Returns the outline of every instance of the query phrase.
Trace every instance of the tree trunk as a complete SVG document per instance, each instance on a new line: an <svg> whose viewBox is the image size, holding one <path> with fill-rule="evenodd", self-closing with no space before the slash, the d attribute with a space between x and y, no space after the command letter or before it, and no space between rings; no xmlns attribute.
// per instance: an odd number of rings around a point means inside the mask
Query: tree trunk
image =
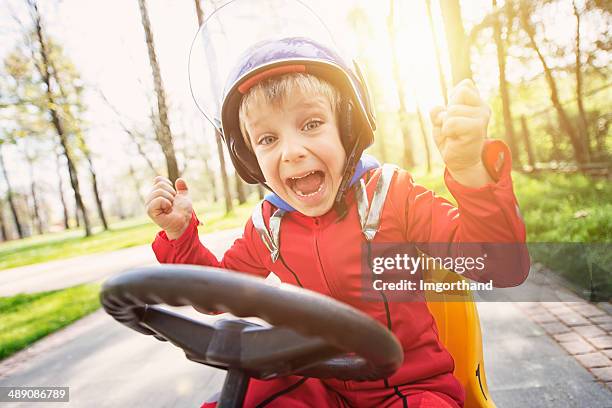
<svg viewBox="0 0 612 408"><path fill-rule="evenodd" d="M532 147L530 139L530 135L526 120L524 116L521 116L521 120L522 132L527 155L528 157L528 162L531 168L535 170L535 165L536 161L534 153Z"/></svg>
<svg viewBox="0 0 612 408"><path fill-rule="evenodd" d="M19 238L24 238L25 236L20 219L19 218L16 206L14 201L13 192L5 165L1 148L2 146L0 143L0 167L3 173L7 188L7 199L13 218Z"/></svg>
<svg viewBox="0 0 612 408"><path fill-rule="evenodd" d="M588 124L583 102L582 87L582 78L581 47L581 33L580 35L581 23L580 14L577 8L575 0L573 0L572 3L574 13L576 20L576 30L575 45L576 49L575 54L575 61L576 65L575 69L576 81L576 96L580 120L579 121L579 125L580 133L584 142L586 159L589 160L591 154L591 150Z"/></svg>
<svg viewBox="0 0 612 408"><path fill-rule="evenodd" d="M244 204L246 201L246 197L244 189L244 183L238 173L239 172L235 172L236 191L239 205Z"/></svg>
<svg viewBox="0 0 612 408"><path fill-rule="evenodd" d="M51 85L51 76L49 70L49 60L44 39L40 16L36 3L31 3L31 7L33 12L35 23L35 27L41 59L39 67L41 76L45 84L49 112L51 116L52 123L59 137L59 140L63 150L63 153L66 158L70 177L71 185L73 189L77 206L81 211L82 216L85 229L85 234L87 237L91 236L91 229L86 209L81 196L77 172L70 153L66 136L63 126L60 120L60 115L57 110L58 106L55 101Z"/></svg>
<svg viewBox="0 0 612 408"><path fill-rule="evenodd" d="M472 76L469 47L465 33L461 13L461 9L459 0L440 0L440 5L444 26L445 35L449 52L453 85L455 85L465 78L472 78Z"/></svg>
<svg viewBox="0 0 612 408"><path fill-rule="evenodd" d="M5 222L3 210L3 204L1 199L0 202L0 237L2 241L7 241L10 239L7 232L5 225Z"/></svg>
<svg viewBox="0 0 612 408"><path fill-rule="evenodd" d="M72 115L69 108L65 108L64 115L72 120L72 130L85 157L88 164L88 167L92 181L92 187L99 217L105 231L109 229L99 192L96 173L90 151L80 127L80 125L76 123L76 119ZM67 97L64 87L57 74L57 70L51 60L52 74L59 89L60 93L65 100Z"/></svg>
<svg viewBox="0 0 612 408"><path fill-rule="evenodd" d="M80 212L78 204L75 203L75 209L74 207L75 212L74 215L76 226L77 229L81 227L81 212Z"/></svg>
<svg viewBox="0 0 612 408"><path fill-rule="evenodd" d="M224 193L226 212L227 214L233 210L233 206L230 189L229 179L227 173L224 154L223 153L223 143L221 135L217 132L215 132L215 137L216 141L217 149L220 165L221 176ZM195 4L197 17L199 26L203 25L204 19L203 14L199 0L195 0ZM212 77L210 81L214 81ZM216 84L212 84L213 87Z"/></svg>
<svg viewBox="0 0 612 408"><path fill-rule="evenodd" d="M61 156L56 152L56 169L57 175L60 200L62 205L63 210L64 224L65 229L68 230L69 228L69 217L66 202L64 198L63 189L63 183L61 173L61 169L59 161Z"/></svg>
<svg viewBox="0 0 612 408"><path fill-rule="evenodd" d="M224 197L225 201L226 213L233 211L233 206L231 194L229 184L229 178L226 169L225 159L223 149L223 144L221 136L218 132L215 132L216 138L218 157L219 155L221 173L222 181L224 189Z"/></svg>
<svg viewBox="0 0 612 408"><path fill-rule="evenodd" d="M396 42L396 37L394 19L394 4L395 0L390 0L390 10L387 19L387 25L392 57L392 71L397 90L397 94L399 103L398 116L403 139L404 151L404 168L409 169L415 166L414 150L409 128L408 124L407 111L405 104L406 98L404 88L400 77L399 62L397 57Z"/></svg>
<svg viewBox="0 0 612 408"><path fill-rule="evenodd" d="M547 133L551 136L552 147L552 151L550 157L551 160L556 161L562 161L563 155L559 147L560 143L559 136L561 135L557 132L558 126L553 126L553 120L550 113L546 111L546 117L547 127L551 130Z"/></svg>
<svg viewBox="0 0 612 408"><path fill-rule="evenodd" d="M262 184L258 184L257 187L258 196L260 200L263 200L265 196L264 188L260 185Z"/></svg>
<svg viewBox="0 0 612 408"><path fill-rule="evenodd" d="M36 192L36 186L33 169L33 158L29 156L27 152L25 152L26 159L28 163L30 180L30 189L32 198L33 206L33 216L32 223L36 229L36 230L39 235L43 233L43 225L42 218L40 213L39 208L38 198Z"/></svg>
<svg viewBox="0 0 612 408"><path fill-rule="evenodd" d="M170 130L165 93L154 46L154 42L147 10L145 0L138 0L141 13L142 24L144 28L149 58L152 71L158 106L159 132L156 132L158 142L165 157L167 166L168 176L172 183L179 177L178 167L173 144L173 138Z"/></svg>
<svg viewBox="0 0 612 408"><path fill-rule="evenodd" d="M214 173L210 168L208 160L209 160L207 156L204 156L203 159L204 166L205 168L205 172L208 177L209 181L211 185L212 200L216 203L218 200L216 181L216 178Z"/></svg>
<svg viewBox="0 0 612 408"><path fill-rule="evenodd" d="M431 0L425 0L428 17L429 25L431 30L432 40L434 44L434 49L436 58L436 62L439 80L441 90L445 107L448 103L448 92L445 79L444 72L442 67L441 60L439 45L436 33L432 15L431 6Z"/></svg>
<svg viewBox="0 0 612 408"><path fill-rule="evenodd" d="M75 132L79 142L80 146L83 153L86 159L92 182L92 188L97 208L98 216L102 224L105 231L109 229L106 216L104 211L102 202L98 187L97 176L89 148L87 145L83 135L79 129Z"/></svg>
<svg viewBox="0 0 612 408"><path fill-rule="evenodd" d="M506 59L504 43L502 37L502 32L501 13L497 13L496 17L493 22L493 30L497 53L500 92L502 101L502 108L505 131L505 139L507 140L513 159L512 161L515 168L520 168L520 158L517 145L511 112L511 104L508 83L506 77ZM492 0L492 5L495 10L497 7L497 0ZM508 38L509 33L506 34Z"/></svg>
<svg viewBox="0 0 612 408"><path fill-rule="evenodd" d="M585 154L582 143L579 137L576 133L560 101L555 80L549 67L535 40L535 30L529 20L528 7L525 3L521 3L520 12L520 19L524 30L528 36L530 45L536 53L543 67L546 80L550 89L551 97L551 101L558 115L560 124L565 133L569 136L572 145L574 149L574 157L578 165L585 163Z"/></svg>
<svg viewBox="0 0 612 408"><path fill-rule="evenodd" d="M428 134L422 112L418 104L416 108L417 109L417 113L419 124L421 131L425 150L426 164L427 174L430 174L432 169L431 160L431 152L428 138Z"/></svg>
<svg viewBox="0 0 612 408"><path fill-rule="evenodd" d="M102 201L100 195L97 181L97 177L90 154L89 152L85 153L87 160L90 172L92 183L93 191L99 217L102 223L103 227L105 231L109 229L105 213L103 208Z"/></svg>

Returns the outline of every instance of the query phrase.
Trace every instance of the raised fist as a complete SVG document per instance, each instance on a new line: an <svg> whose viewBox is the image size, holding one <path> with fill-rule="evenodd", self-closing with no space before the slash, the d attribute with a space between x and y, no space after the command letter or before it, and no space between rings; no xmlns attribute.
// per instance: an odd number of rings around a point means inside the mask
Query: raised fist
<svg viewBox="0 0 612 408"><path fill-rule="evenodd" d="M484 142L487 135L487 129L491 112L488 106L481 98L477 89L472 80L464 79L452 90L447 107L436 107L431 110L430 114L433 127L433 136L443 159L448 169L452 172L459 172L481 165L481 154Z"/></svg>
<svg viewBox="0 0 612 408"><path fill-rule="evenodd" d="M175 239L179 238L189 225L193 209L186 182L181 178L176 179L174 188L169 179L161 176L155 177L153 187L148 195L145 203L148 216L160 227L165 230L169 239Z"/></svg>

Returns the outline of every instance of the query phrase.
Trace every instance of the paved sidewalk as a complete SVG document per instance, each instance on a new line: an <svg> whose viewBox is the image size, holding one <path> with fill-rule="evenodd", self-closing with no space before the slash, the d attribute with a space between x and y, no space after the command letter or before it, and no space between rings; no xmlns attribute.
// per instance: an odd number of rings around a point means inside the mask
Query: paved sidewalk
<svg viewBox="0 0 612 408"><path fill-rule="evenodd" d="M80 284L102 280L116 273L129 268L148 265L157 263L150 244L134 247L111 252L99 253L8 269L0 271L0 297L10 296L20 293L33 293L64 288ZM212 252L218 251L221 255L224 248L242 233L242 228L238 228L200 235L200 238Z"/></svg>

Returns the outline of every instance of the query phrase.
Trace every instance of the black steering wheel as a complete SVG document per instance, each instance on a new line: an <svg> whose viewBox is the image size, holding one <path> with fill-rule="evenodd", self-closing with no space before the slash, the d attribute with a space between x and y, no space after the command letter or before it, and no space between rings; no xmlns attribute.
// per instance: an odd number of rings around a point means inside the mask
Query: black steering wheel
<svg viewBox="0 0 612 408"><path fill-rule="evenodd" d="M275 287L265 283L264 279L217 268L185 265L168 264L133 269L111 278L105 282L100 295L101 302L106 312L121 323L143 334L152 335L161 340L166 340L183 349L189 360L228 370L219 406L240 406L250 378L267 379L294 374L310 377L365 381L386 378L395 372L403 361L403 351L396 337L384 326L369 316L345 304L323 295L288 284ZM155 306L158 304L177 306L191 305L201 312L229 312L239 317L256 316L270 323L273 327L265 327L242 320L219 320L212 326Z"/></svg>

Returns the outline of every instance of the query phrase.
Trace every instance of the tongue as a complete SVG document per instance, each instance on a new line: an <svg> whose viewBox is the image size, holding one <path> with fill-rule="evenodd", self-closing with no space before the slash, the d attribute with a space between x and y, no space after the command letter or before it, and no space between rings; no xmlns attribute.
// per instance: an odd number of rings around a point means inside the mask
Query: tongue
<svg viewBox="0 0 612 408"><path fill-rule="evenodd" d="M303 194L310 194L316 192L319 188L323 180L323 175L320 171L316 171L316 172L301 178L295 180L295 188Z"/></svg>

